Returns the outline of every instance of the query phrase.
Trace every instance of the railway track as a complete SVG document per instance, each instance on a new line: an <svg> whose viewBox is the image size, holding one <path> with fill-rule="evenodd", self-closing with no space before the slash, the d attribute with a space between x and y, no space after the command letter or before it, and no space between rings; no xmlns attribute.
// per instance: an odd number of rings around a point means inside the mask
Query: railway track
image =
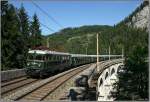
<svg viewBox="0 0 150 102"><path fill-rule="evenodd" d="M88 67L92 64L88 64L88 65L81 66L73 70L69 71L66 73L61 75L46 83L42 85L31 91L26 93L27 94L23 94L23 95L16 98L15 101L20 100L36 100L40 101L44 100L53 92L64 83L68 80L72 78L73 77L87 68L90 68Z"/></svg>
<svg viewBox="0 0 150 102"><path fill-rule="evenodd" d="M20 77L22 78L17 78L10 81L7 81L1 82L1 87L4 87L11 84L22 81L22 80L26 80L28 78L26 77Z"/></svg>
<svg viewBox="0 0 150 102"><path fill-rule="evenodd" d="M34 79L25 77L20 77L22 78L18 78L8 82L5 82L1 83L1 96L2 98L9 95L18 90L32 84L35 82L40 81L38 79Z"/></svg>

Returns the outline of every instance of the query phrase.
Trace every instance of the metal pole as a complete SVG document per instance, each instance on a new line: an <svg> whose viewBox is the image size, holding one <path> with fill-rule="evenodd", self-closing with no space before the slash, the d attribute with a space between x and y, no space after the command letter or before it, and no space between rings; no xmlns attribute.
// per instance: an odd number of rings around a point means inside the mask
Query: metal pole
<svg viewBox="0 0 150 102"><path fill-rule="evenodd" d="M49 38L47 38L47 48L49 48Z"/></svg>
<svg viewBox="0 0 150 102"><path fill-rule="evenodd" d="M86 48L86 56L87 54L87 46Z"/></svg>
<svg viewBox="0 0 150 102"><path fill-rule="evenodd" d="M110 59L110 44L109 46L109 61Z"/></svg>
<svg viewBox="0 0 150 102"><path fill-rule="evenodd" d="M99 60L99 55L98 57L99 53L99 46L98 41L99 43L98 36L98 32L97 35L97 72L99 72L98 64Z"/></svg>
<svg viewBox="0 0 150 102"><path fill-rule="evenodd" d="M124 51L122 47L122 59L124 55Z"/></svg>
<svg viewBox="0 0 150 102"><path fill-rule="evenodd" d="M86 54L87 56L88 47L88 43L86 43Z"/></svg>

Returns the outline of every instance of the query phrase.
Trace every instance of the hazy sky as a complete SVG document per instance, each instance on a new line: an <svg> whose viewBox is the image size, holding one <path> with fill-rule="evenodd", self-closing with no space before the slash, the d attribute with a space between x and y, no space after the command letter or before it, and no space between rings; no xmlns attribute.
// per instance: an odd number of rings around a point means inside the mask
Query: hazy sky
<svg viewBox="0 0 150 102"><path fill-rule="evenodd" d="M41 23L46 25L50 28L54 30L55 31L51 31L49 30L45 27L41 25L42 34L45 35L51 34L51 33L59 31L61 29L68 27L76 27L84 25L113 25L121 21L133 11L134 11L137 6L139 6L142 1L142 0L117 0L84 0L86 1L82 0L61 0L40 0L36 1L34 0L34 2L38 5L46 12L55 19L58 23L62 25L62 26L57 25L52 19L48 17L30 1L28 0L11 0L10 3L11 3L18 8L22 5L21 4L22 2L24 6L28 14L28 15L33 16L34 13L36 13Z"/></svg>

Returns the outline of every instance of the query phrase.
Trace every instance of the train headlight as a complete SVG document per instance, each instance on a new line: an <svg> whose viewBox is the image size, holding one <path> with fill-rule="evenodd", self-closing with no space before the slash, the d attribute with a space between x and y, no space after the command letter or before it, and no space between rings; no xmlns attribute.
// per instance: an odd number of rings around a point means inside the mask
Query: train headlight
<svg viewBox="0 0 150 102"><path fill-rule="evenodd" d="M31 63L27 63L27 66L31 65L29 64Z"/></svg>
<svg viewBox="0 0 150 102"><path fill-rule="evenodd" d="M38 64L38 67L41 67L41 64Z"/></svg>

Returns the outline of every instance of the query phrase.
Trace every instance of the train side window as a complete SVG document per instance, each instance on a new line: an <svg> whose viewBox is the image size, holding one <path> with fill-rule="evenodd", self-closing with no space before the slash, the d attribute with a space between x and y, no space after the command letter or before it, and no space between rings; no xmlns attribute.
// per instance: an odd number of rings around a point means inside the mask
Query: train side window
<svg viewBox="0 0 150 102"><path fill-rule="evenodd" d="M58 62L59 60L59 56L57 54L56 59Z"/></svg>
<svg viewBox="0 0 150 102"><path fill-rule="evenodd" d="M65 56L62 57L64 62L65 59Z"/></svg>
<svg viewBox="0 0 150 102"><path fill-rule="evenodd" d="M51 60L51 55L48 55L49 59L50 62Z"/></svg>
<svg viewBox="0 0 150 102"><path fill-rule="evenodd" d="M58 56L54 55L54 60L57 61L57 57Z"/></svg>
<svg viewBox="0 0 150 102"><path fill-rule="evenodd" d="M51 60L51 55L48 55L49 59L50 62Z"/></svg>
<svg viewBox="0 0 150 102"><path fill-rule="evenodd" d="M47 56L43 56L43 60L46 61L47 61L47 57L46 59Z"/></svg>
<svg viewBox="0 0 150 102"><path fill-rule="evenodd" d="M49 61L49 57L50 56L46 55L47 61Z"/></svg>
<svg viewBox="0 0 150 102"><path fill-rule="evenodd" d="M64 56L62 56L62 60L64 61Z"/></svg>
<svg viewBox="0 0 150 102"><path fill-rule="evenodd" d="M62 61L62 56L60 56L60 61Z"/></svg>
<svg viewBox="0 0 150 102"><path fill-rule="evenodd" d="M61 61L61 55L59 55L59 61Z"/></svg>
<svg viewBox="0 0 150 102"><path fill-rule="evenodd" d="M54 55L51 55L51 61L54 61Z"/></svg>
<svg viewBox="0 0 150 102"><path fill-rule="evenodd" d="M55 55L55 60L58 61L58 57L59 56Z"/></svg>

